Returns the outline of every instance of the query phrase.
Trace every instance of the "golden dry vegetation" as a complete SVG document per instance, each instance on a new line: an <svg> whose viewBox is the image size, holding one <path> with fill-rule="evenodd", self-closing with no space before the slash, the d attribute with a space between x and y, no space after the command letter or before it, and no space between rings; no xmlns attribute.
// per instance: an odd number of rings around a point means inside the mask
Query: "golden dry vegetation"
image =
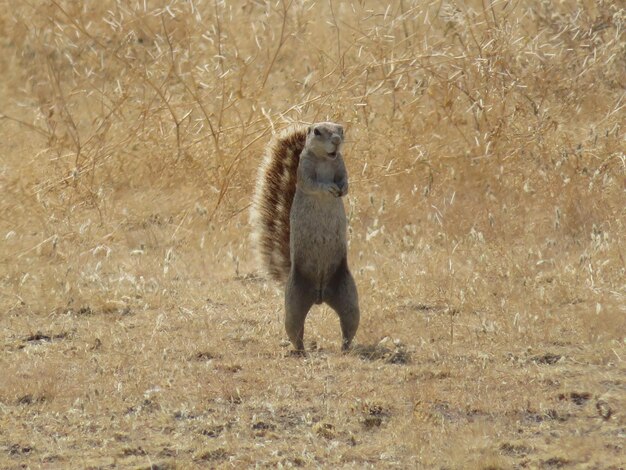
<svg viewBox="0 0 626 470"><path fill-rule="evenodd" d="M322 1L54 1L2 2L0 20L0 468L14 468L368 467L399 468L623 468L626 454L626 203L626 4L622 1ZM363 319L352 353L341 355L338 320L327 307L314 309L307 322L308 358L290 357L283 328L281 288L259 276L249 241L248 209L260 156L272 133L294 123L328 119L345 123L349 135L345 153L351 180L348 208L351 264L360 292Z"/></svg>

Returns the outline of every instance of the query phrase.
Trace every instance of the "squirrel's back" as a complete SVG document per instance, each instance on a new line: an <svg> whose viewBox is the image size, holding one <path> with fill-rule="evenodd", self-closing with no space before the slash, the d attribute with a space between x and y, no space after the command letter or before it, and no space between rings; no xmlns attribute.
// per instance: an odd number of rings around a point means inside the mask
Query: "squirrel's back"
<svg viewBox="0 0 626 470"><path fill-rule="evenodd" d="M272 278L279 281L283 281L287 278L290 268L290 226L289 217L296 189L297 174L299 159L306 142L307 130L305 126L289 127L276 136L267 147L259 171L251 209L251 219L253 243L262 264Z"/></svg>

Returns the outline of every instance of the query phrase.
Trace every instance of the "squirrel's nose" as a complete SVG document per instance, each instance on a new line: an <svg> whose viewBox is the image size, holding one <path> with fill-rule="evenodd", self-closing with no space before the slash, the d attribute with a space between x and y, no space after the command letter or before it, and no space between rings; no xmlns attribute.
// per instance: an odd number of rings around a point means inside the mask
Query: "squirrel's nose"
<svg viewBox="0 0 626 470"><path fill-rule="evenodd" d="M338 134L334 134L331 138L331 143L333 143L335 145L339 145L341 142L341 138Z"/></svg>

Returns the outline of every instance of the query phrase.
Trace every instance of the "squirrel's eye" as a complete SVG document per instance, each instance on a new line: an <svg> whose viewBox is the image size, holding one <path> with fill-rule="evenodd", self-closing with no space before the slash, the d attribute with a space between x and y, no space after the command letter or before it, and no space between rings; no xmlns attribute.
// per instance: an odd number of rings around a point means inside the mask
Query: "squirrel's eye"
<svg viewBox="0 0 626 470"><path fill-rule="evenodd" d="M316 136L320 136L321 134L319 130L318 129L314 129L314 133Z"/></svg>

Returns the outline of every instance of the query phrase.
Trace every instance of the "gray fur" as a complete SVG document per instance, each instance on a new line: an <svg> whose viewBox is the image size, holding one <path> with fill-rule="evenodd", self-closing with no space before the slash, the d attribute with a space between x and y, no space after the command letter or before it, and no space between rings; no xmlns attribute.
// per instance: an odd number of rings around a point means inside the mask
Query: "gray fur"
<svg viewBox="0 0 626 470"><path fill-rule="evenodd" d="M285 289L286 329L292 343L297 351L304 351L303 339L305 318L312 305L325 302L339 314L343 338L342 349L348 349L358 327L359 321L358 293L347 263L346 215L342 199L348 192L347 174L341 151L343 140L343 129L340 125L326 122L317 124L309 128L304 149L300 157L295 194L290 214L290 248L291 266Z"/></svg>

